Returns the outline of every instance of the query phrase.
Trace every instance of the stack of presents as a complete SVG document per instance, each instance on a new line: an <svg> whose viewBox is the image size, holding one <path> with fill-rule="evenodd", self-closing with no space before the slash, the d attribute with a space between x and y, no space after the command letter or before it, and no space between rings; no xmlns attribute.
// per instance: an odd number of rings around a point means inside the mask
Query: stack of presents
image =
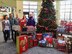
<svg viewBox="0 0 72 54"><path fill-rule="evenodd" d="M61 21L61 23L59 27L57 28L58 32L60 32L65 33L63 32L68 33L72 33L72 22L71 21L67 22L69 21Z"/></svg>
<svg viewBox="0 0 72 54"><path fill-rule="evenodd" d="M39 33L35 33L35 29L37 28L31 29L34 27L27 27L27 29L25 28L21 31L25 32L24 31L32 32L31 31L33 32L34 30L34 34L30 33L31 34L23 34L19 36L16 37L16 41L17 51L18 54L21 54L29 49L37 46L42 47L56 48L58 50L67 52L71 52L72 48L72 37L70 37L67 35L66 34L67 37L66 37L63 35L58 35L57 38L53 38L54 34L53 32ZM72 28L72 23L70 22L67 23L66 20L64 23L62 20L61 25L64 25L62 27L58 27L57 30L57 31L62 32L70 32L70 34L72 30L71 26Z"/></svg>
<svg viewBox="0 0 72 54"><path fill-rule="evenodd" d="M68 47L68 51L70 49L71 50L72 49L71 46L72 45L71 42L72 42L71 38L69 38L62 36L57 36L56 40L54 37L53 39L53 33L51 32L47 32L49 33L37 33L34 39L34 36L32 34L24 35L17 36L17 40L15 41L17 41L16 46L17 44L17 53L20 54L21 54L29 49L37 46L42 47L56 48L58 50L63 51L67 51L67 42L69 46Z"/></svg>

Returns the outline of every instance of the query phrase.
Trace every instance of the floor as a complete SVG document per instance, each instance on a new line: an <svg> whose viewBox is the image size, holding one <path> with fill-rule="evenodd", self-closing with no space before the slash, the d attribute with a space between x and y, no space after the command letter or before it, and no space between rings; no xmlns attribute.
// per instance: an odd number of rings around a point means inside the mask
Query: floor
<svg viewBox="0 0 72 54"><path fill-rule="evenodd" d="M16 47L12 40L10 40L6 43L4 43L2 32L0 32L0 54L16 54ZM27 50L27 51L22 54L66 54L66 53L59 51L53 48L46 48L38 47L34 47Z"/></svg>

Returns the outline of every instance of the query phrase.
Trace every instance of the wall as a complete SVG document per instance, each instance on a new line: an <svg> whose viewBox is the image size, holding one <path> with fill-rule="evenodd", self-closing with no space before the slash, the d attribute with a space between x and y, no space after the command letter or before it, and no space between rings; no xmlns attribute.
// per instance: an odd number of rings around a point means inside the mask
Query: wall
<svg viewBox="0 0 72 54"><path fill-rule="evenodd" d="M16 0L0 0L0 6L5 6L16 7Z"/></svg>
<svg viewBox="0 0 72 54"><path fill-rule="evenodd" d="M56 21L59 26L60 24L60 1L56 1Z"/></svg>
<svg viewBox="0 0 72 54"><path fill-rule="evenodd" d="M17 0L16 3L16 15L17 13L19 17L22 18L23 16L23 1L19 1Z"/></svg>

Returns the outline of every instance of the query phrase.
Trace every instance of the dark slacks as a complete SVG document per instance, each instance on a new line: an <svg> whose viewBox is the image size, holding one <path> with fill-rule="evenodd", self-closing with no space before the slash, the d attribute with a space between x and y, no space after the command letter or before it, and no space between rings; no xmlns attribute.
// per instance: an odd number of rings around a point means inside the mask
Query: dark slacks
<svg viewBox="0 0 72 54"><path fill-rule="evenodd" d="M5 43L7 41L10 36L10 30L5 30L6 31L3 31Z"/></svg>
<svg viewBox="0 0 72 54"><path fill-rule="evenodd" d="M11 37L13 40L13 30L11 25Z"/></svg>

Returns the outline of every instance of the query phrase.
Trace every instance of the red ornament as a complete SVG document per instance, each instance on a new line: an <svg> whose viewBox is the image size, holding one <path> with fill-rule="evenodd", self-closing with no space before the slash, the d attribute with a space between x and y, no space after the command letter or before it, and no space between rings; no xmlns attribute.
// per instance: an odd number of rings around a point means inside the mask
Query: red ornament
<svg viewBox="0 0 72 54"><path fill-rule="evenodd" d="M45 27L45 30L48 30L48 27Z"/></svg>
<svg viewBox="0 0 72 54"><path fill-rule="evenodd" d="M49 19L46 18L42 20L46 21Z"/></svg>

